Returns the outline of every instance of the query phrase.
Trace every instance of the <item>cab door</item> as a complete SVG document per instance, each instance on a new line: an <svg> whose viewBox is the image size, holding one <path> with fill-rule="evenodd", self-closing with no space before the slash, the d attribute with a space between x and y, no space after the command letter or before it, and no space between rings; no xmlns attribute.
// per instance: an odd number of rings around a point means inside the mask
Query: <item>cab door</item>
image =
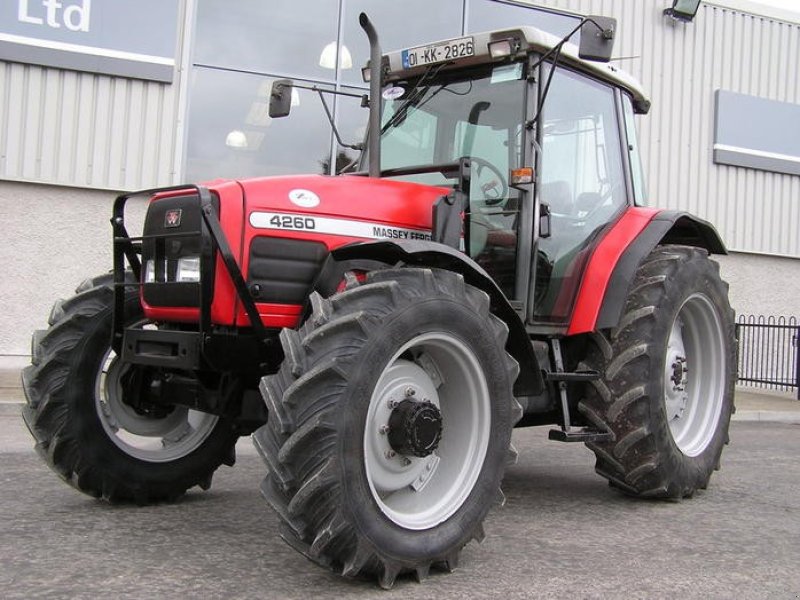
<svg viewBox="0 0 800 600"><path fill-rule="evenodd" d="M550 213L550 235L537 240L533 250L534 274L533 298L527 316L530 323L564 327L569 322L577 293L586 265L595 245L609 225L618 219L628 205L628 187L621 139L617 95L614 88L565 68L559 68L553 75L544 105L539 134L542 155L540 165L537 197L542 211Z"/></svg>
<svg viewBox="0 0 800 600"><path fill-rule="evenodd" d="M525 63L517 62L503 65L496 65L486 69L483 77L472 82L469 99L459 117L453 124L452 145L447 158L451 161L466 157L471 159L471 176L468 212L468 227L465 233L465 252L484 268L510 300L522 300L517 283L520 217L523 193L509 184L510 172L522 166L526 93Z"/></svg>

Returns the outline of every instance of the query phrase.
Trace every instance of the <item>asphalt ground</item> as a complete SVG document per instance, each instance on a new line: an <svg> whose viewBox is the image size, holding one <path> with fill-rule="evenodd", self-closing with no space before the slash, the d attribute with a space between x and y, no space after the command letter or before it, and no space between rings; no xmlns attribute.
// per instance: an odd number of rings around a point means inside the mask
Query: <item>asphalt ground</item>
<svg viewBox="0 0 800 600"><path fill-rule="evenodd" d="M731 443L709 488L682 502L632 500L608 487L593 471L593 455L581 445L548 442L544 428L516 430L514 438L521 460L508 470L504 484L507 504L493 510L486 522L487 539L480 545L471 542L462 552L460 569L451 574L434 573L420 585L410 578L400 578L392 591L381 591L373 581L346 580L308 562L277 537L277 521L256 490L265 470L248 439L240 440L237 466L220 469L209 492L194 490L176 504L147 507L111 506L84 496L62 483L32 452L32 440L18 416L0 416L0 459L4 468L0 488L0 595L4 598L310 598L564 598L800 598L800 426L794 424L738 421L731 425Z"/></svg>

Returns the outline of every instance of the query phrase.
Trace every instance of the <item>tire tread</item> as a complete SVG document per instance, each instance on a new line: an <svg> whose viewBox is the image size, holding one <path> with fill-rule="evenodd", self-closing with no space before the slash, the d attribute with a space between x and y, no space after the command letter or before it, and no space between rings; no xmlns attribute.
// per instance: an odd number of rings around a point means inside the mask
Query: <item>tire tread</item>
<svg viewBox="0 0 800 600"><path fill-rule="evenodd" d="M76 393L72 379L79 373L78 359L83 351L84 340L98 321L110 313L111 307L113 278L111 273L86 280L76 289L76 296L69 299L56 301L49 316L50 329L34 332L32 340L32 364L22 371L22 382L26 403L22 413L23 419L36 441L35 449L52 470L71 486L88 495L112 502L133 501L140 504L174 500L192 486L210 483L211 476L220 463L209 464L197 478L187 483L185 477L177 477L172 485L146 489L122 472L112 476L102 469L96 467L88 457L82 441L74 434L75 421L78 417L74 414L72 396ZM229 456L235 443L235 435L224 455Z"/></svg>
<svg viewBox="0 0 800 600"><path fill-rule="evenodd" d="M659 416L662 392L656 383L664 376L657 371L664 368L651 363L650 356L659 355L654 336L663 314L665 297L677 297L679 276L686 269L702 272L720 291L727 292L727 285L719 277L718 265L708 258L708 252L699 248L676 245L657 246L641 263L632 283L618 327L607 333L599 332L590 336L594 346L581 366L599 371L602 377L586 386L586 393L579 403L579 410L595 424L606 428L615 434L614 441L586 444L596 457L596 472L625 493L641 497L675 499L691 496L696 489L705 489L714 466L719 463L720 448L716 455L709 457L707 468L676 466L681 461L672 456L679 451L672 441L665 419ZM724 443L727 443L728 418L732 410L733 378L727 383L721 426ZM732 327L733 313L726 300L719 310L723 312L725 327Z"/></svg>
<svg viewBox="0 0 800 600"><path fill-rule="evenodd" d="M253 434L254 443L270 471L261 486L261 492L283 522L282 535L291 546L321 566L332 566L346 578L372 574L383 588L390 588L401 573L411 573L421 581L436 564L457 565L457 552L416 563L401 562L360 536L355 525L344 518L339 508L338 464L334 452L338 439L336 430L337 398L349 383L348 367L369 338L370 330L396 306L410 304L432 292L465 300L476 313L487 318L500 346L504 347L509 328L490 312L490 301L486 293L465 284L462 276L452 272L418 268L401 268L370 272L364 284L352 278L344 290L329 299L312 296L312 315L297 332L286 332L280 337L287 359L277 374L263 378L260 386L270 414L269 422ZM517 362L508 355L504 360L512 382L520 371ZM481 539L483 535L481 524L476 523L465 539ZM511 408L514 422L522 415L522 408L515 400ZM509 447L507 460L516 461L516 451Z"/></svg>

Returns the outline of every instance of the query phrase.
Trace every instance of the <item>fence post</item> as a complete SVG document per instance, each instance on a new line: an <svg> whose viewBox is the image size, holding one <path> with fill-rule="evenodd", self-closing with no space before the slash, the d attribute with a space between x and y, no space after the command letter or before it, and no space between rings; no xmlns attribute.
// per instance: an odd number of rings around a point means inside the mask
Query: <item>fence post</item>
<svg viewBox="0 0 800 600"><path fill-rule="evenodd" d="M735 322L735 383L739 382L740 373L742 369L740 364L742 353L740 348L741 340L741 327L739 322Z"/></svg>
<svg viewBox="0 0 800 600"><path fill-rule="evenodd" d="M797 388L797 400L800 400L800 326L798 326L796 330L794 339L795 355L795 384Z"/></svg>

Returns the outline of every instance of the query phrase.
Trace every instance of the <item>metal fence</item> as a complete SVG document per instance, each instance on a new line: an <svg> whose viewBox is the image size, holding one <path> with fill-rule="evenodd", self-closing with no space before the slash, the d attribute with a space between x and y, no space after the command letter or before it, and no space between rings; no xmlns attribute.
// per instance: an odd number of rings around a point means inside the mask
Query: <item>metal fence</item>
<svg viewBox="0 0 800 600"><path fill-rule="evenodd" d="M800 325L796 317L785 317L740 315L737 320L736 331L738 342L738 382L760 387L783 390L797 389L797 397L800 401Z"/></svg>

